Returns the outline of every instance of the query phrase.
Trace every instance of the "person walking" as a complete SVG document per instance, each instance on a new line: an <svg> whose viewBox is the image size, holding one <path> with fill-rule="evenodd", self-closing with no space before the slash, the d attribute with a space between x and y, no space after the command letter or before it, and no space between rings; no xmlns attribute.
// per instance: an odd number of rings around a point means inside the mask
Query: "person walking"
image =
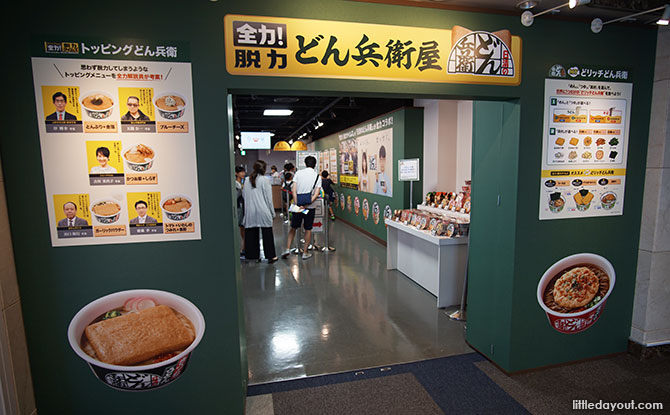
<svg viewBox="0 0 670 415"><path fill-rule="evenodd" d="M265 177L267 164L263 161L259 160L254 163L253 170L243 188L242 194L244 201L245 254L246 259L255 259L260 261L260 246L259 235L262 231L263 247L268 263L273 263L277 261L272 226L273 219L275 214L272 198L271 178Z"/></svg>
<svg viewBox="0 0 670 415"><path fill-rule="evenodd" d="M325 169L321 174L322 187L324 192L324 194L328 201L328 207L330 218L331 220L335 220L335 216L332 207L332 203L334 200L335 195L332 186L333 183L331 179L329 179L329 172Z"/></svg>
<svg viewBox="0 0 670 415"><path fill-rule="evenodd" d="M244 180L246 173L244 167L240 166L235 166L235 180L237 201L236 203L237 207L238 223L241 239L241 248L240 257L245 257L245 250L244 246L245 242L244 215L244 203L243 192Z"/></svg>
<svg viewBox="0 0 670 415"><path fill-rule="evenodd" d="M307 251L310 244L312 230L315 214L316 204L315 200L318 198L321 188L321 178L314 169L316 165L316 158L312 156L305 157L306 168L296 172L294 176L292 190L294 203L301 208L304 209L304 213L299 212L291 213L291 227L287 241L286 249L282 255L282 259L287 258L290 253L290 248L297 230L302 226L305 231L304 239L305 243L302 259L308 259L313 255Z"/></svg>

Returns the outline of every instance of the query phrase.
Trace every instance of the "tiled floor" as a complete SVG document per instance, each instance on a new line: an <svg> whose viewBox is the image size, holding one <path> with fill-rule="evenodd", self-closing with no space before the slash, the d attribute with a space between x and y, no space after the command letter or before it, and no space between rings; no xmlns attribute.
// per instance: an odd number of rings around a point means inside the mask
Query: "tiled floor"
<svg viewBox="0 0 670 415"><path fill-rule="evenodd" d="M472 352L464 340L464 324L450 320L446 312L436 308L435 298L396 271L386 271L384 247L343 223L334 222L330 242L338 251L327 254L316 251L311 259L303 260L294 255L273 264L251 262L243 264L243 269L249 373L249 384L258 384L328 373L334 373ZM532 371L508 376L486 360L475 365L505 392L533 414L602 413L642 413L628 410L604 411L574 410L574 400L586 400L591 403L662 402L664 410L650 410L643 413L670 413L670 358L660 356L641 361L628 353L599 359ZM247 415L275 415L273 394L247 397ZM288 228L278 219L275 224L275 237L278 252L282 251Z"/></svg>
<svg viewBox="0 0 670 415"><path fill-rule="evenodd" d="M254 384L412 361L471 352L464 340L464 323L450 320L445 311L436 308L436 298L396 271L386 271L386 248L342 222L331 222L331 245L337 248L332 253L315 252L312 258L303 261L297 254L273 264L246 262L241 266L244 286L249 383ZM274 230L277 252L283 252L288 228L279 217L275 222Z"/></svg>

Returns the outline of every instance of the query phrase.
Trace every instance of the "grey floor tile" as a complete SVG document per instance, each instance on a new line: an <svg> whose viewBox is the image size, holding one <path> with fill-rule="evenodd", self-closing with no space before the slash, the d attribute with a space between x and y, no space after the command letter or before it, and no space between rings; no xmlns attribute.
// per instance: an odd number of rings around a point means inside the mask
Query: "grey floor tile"
<svg viewBox="0 0 670 415"><path fill-rule="evenodd" d="M436 298L399 272L386 270L386 248L343 223L337 221L331 230L331 242L338 250L327 254L315 251L313 257L305 261L294 255L273 264L246 262L242 263L243 292L244 296L248 362L251 384L400 363L472 352L465 342L464 323L453 321L436 306ZM275 241L278 251L282 252L287 232L286 225L277 220L274 229Z"/></svg>

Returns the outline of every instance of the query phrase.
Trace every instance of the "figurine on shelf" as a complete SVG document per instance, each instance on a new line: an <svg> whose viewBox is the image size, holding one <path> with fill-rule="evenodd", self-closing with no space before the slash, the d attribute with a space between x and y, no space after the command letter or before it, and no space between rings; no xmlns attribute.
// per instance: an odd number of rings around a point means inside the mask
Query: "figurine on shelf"
<svg viewBox="0 0 670 415"><path fill-rule="evenodd" d="M463 205L463 209L462 212L468 214L470 213L471 207L471 196L468 194L465 198Z"/></svg>

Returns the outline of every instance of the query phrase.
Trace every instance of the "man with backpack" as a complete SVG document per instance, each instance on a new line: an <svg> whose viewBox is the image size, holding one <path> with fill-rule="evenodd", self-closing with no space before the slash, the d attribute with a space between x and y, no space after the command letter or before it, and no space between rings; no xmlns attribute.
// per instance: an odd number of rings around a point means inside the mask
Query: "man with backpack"
<svg viewBox="0 0 670 415"><path fill-rule="evenodd" d="M307 251L310 244L313 224L315 215L316 201L320 193L321 185L321 178L314 169L316 165L316 158L312 156L305 157L306 168L300 170L296 172L293 178L292 192L294 203L299 207L305 210L301 213L297 212L291 214L291 228L289 233L285 252L281 255L282 259L286 259L290 253L290 249L297 230L302 226L305 231L305 246L302 255L302 259L308 259L313 255Z"/></svg>

